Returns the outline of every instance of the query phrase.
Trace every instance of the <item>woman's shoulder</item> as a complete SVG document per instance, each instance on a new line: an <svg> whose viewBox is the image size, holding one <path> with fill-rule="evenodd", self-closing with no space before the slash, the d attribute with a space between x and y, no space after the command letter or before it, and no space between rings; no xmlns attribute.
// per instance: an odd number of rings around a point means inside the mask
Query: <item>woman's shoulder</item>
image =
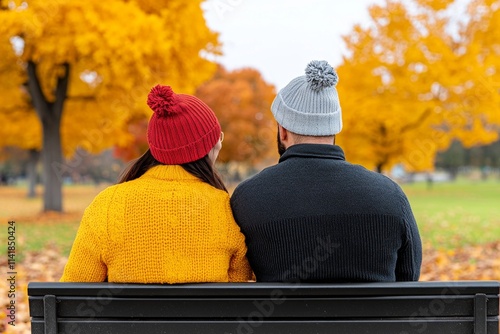
<svg viewBox="0 0 500 334"><path fill-rule="evenodd" d="M191 191L202 197L208 197L220 201L229 201L229 196L228 192L220 189L218 189L211 185L202 181L197 183L186 184L186 190Z"/></svg>

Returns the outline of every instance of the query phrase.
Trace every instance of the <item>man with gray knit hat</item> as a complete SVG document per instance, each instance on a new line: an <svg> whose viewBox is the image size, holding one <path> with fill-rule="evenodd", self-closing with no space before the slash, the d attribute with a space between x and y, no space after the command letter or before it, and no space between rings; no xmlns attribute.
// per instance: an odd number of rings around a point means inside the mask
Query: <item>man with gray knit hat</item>
<svg viewBox="0 0 500 334"><path fill-rule="evenodd" d="M335 145L335 137L342 129L342 112L335 87L338 81L337 72L325 61L312 61L307 66L305 75L294 79L278 93L271 107L272 112L278 124L278 149L281 156L278 164L268 168L238 185L231 198L231 205L235 218L245 235L248 248L247 256L258 281L316 282L418 281L422 257L421 242L417 225L407 198L399 186L389 178L345 161L344 153L340 147Z"/></svg>

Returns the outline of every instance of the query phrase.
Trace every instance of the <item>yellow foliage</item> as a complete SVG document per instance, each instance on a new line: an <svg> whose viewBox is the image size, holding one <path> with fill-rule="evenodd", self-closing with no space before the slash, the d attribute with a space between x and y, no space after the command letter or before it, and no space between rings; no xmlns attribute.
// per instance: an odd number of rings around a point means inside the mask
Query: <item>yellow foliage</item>
<svg viewBox="0 0 500 334"><path fill-rule="evenodd" d="M0 146L13 144L25 148L40 147L40 126L32 122L35 114L29 93L25 87L27 81L26 64L31 61L36 64L38 78L47 103L55 103L55 88L59 79L65 75L64 64L70 64L70 83L64 105L61 134L64 154L70 156L78 146L91 151L98 151L114 145L126 145L132 139L127 130L129 123L149 117L150 113L145 101L150 88L157 83L172 85L176 91L192 94L200 84L211 77L216 69L216 65L199 54L219 53L217 34L207 29L201 7L201 0L193 1L171 0L167 1L81 0L26 0L22 1L3 1L0 15L0 120L12 125L9 129L0 129ZM21 112L32 116L19 117ZM29 120L29 128L23 120Z"/></svg>
<svg viewBox="0 0 500 334"><path fill-rule="evenodd" d="M366 29L356 25L350 35L344 37L349 53L338 69L340 80L338 87L345 127L338 137L339 144L344 147L348 159L380 171L402 162L409 171L428 171L433 169L435 155L439 151L447 148L454 139L459 139L467 146L490 143L498 138L500 120L500 8L483 11L478 7L486 1L477 0L470 10L472 19L467 27L460 32L460 38L455 40L447 30L451 18L440 12L454 2L450 0L415 0L411 11L406 2L387 0L385 5L370 7L370 13L373 24Z"/></svg>
<svg viewBox="0 0 500 334"><path fill-rule="evenodd" d="M0 123L2 126L0 129L0 147L13 146L30 149L41 149L41 128L40 123L35 113L29 109L21 109L13 108L5 112L0 112Z"/></svg>
<svg viewBox="0 0 500 334"><path fill-rule="evenodd" d="M454 2L454 0L417 0L418 4L422 6L426 6L431 8L432 9L437 11L446 9L450 4Z"/></svg>

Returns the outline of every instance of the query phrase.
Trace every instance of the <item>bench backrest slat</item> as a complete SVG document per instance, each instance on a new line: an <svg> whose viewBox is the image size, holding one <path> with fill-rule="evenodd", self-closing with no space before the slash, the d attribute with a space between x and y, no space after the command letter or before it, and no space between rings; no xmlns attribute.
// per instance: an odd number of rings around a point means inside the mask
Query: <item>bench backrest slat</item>
<svg viewBox="0 0 500 334"><path fill-rule="evenodd" d="M475 333L472 318L467 321L422 320L409 323L388 320L344 321L308 321L289 321L285 322L273 321L262 322L258 318L251 322L207 321L151 322L139 321L119 322L108 320L104 320L96 322L78 322L64 321L60 323L59 333L72 334L82 333L133 334L153 334L157 333L186 334L202 333L207 334L221 334L226 333L239 334L243 333L266 334L307 334L311 333L320 334L354 334L358 333L369 334L395 334L406 333L410 334L435 333L471 334ZM33 323L32 328L32 334L43 333L43 323ZM487 329L487 333L498 333L498 324L491 323Z"/></svg>
<svg viewBox="0 0 500 334"><path fill-rule="evenodd" d="M214 283L192 284L158 285L151 284L83 283L32 282L29 287L29 295L36 296L51 294L59 296L75 296L104 295L111 294L115 296L178 296L182 297L195 296L222 296L227 295L231 297L238 296L262 296L267 297L274 291L279 290L284 292L288 296L321 296L325 295L346 296L372 295L377 296L442 295L473 295L477 293L498 294L498 281L454 281L440 282L432 281L430 282L411 282L340 284L282 283Z"/></svg>
<svg viewBox="0 0 500 334"><path fill-rule="evenodd" d="M436 312L442 317L470 317L474 314L475 296L465 297L443 298L439 296L418 297L408 296L407 298L401 297L388 298L384 297L338 298L308 298L305 304L303 299L289 298L284 302L276 300L276 304L264 298L231 299L201 298L181 299L151 298L109 298L99 301L90 297L82 297L74 298L58 297L58 317L86 318L98 312L100 317L178 318L202 318L217 317L236 318L252 312L257 308L273 311L273 317L286 318L297 318L394 317L427 317ZM43 316L43 300L33 296L31 300L31 316ZM491 316L495 315L495 305L497 301L492 294L479 313ZM142 305L141 312L137 314L137 304Z"/></svg>

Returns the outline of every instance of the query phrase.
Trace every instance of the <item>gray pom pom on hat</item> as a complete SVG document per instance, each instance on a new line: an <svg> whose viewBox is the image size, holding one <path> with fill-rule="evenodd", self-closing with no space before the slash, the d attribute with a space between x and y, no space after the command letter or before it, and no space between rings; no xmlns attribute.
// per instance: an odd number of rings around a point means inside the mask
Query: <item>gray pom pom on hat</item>
<svg viewBox="0 0 500 334"><path fill-rule="evenodd" d="M289 84L279 91L271 106L271 110L277 122L286 129L297 134L313 136L325 136L334 135L340 132L342 128L342 120L341 109L337 92L335 87L339 79L337 74L333 68L325 61L312 60L307 66L305 70L305 75L293 79Z"/></svg>
<svg viewBox="0 0 500 334"><path fill-rule="evenodd" d="M309 63L305 71L306 75L306 79L310 86L312 90L317 91L327 87L335 86L338 82L338 76L334 69L325 61L318 61L314 60Z"/></svg>

